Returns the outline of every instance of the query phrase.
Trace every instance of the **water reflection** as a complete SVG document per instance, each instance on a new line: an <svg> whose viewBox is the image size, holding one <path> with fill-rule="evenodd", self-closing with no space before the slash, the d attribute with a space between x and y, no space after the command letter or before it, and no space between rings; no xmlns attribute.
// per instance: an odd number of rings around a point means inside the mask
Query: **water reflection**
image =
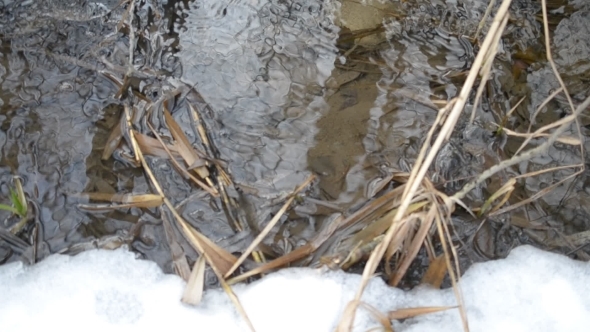
<svg viewBox="0 0 590 332"><path fill-rule="evenodd" d="M227 160L235 182L255 192L258 196L269 197L291 190L308 176L306 156L309 148L313 146L317 120L328 110L323 95L323 87L333 68L337 50L335 46L338 30L331 20L332 8L326 7L326 3L314 1L289 2L279 1L209 1L197 1L189 6L182 28L178 26L180 45L179 55L183 68L182 80L196 87L215 112L210 122L215 141L223 159Z"/></svg>

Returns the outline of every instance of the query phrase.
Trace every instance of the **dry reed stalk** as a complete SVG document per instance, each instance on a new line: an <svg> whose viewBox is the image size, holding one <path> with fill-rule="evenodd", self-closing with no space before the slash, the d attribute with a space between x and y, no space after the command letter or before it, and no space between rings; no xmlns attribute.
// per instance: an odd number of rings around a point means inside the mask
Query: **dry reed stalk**
<svg viewBox="0 0 590 332"><path fill-rule="evenodd" d="M301 185L296 188L289 199L285 203L277 213L252 242L230 269L225 273L224 277L227 279L245 260L254 250L262 241L275 225L290 206L293 201L298 193L302 190L314 180L315 176L311 174Z"/></svg>
<svg viewBox="0 0 590 332"><path fill-rule="evenodd" d="M475 100L473 105L470 119L470 123L473 123L477 111L477 107L481 98L483 91L486 86L491 73L491 68L494 61L495 56L498 50L500 40L503 32L508 21L509 16L505 15L502 20L498 29L494 31L493 38L491 44L491 49L487 51L487 56L480 70L481 79L480 84L477 90Z"/></svg>
<svg viewBox="0 0 590 332"><path fill-rule="evenodd" d="M289 263L306 257L314 252L340 228L345 223L348 218L345 219L341 214L335 214L333 218L326 223L327 226L320 231L312 240L303 246L299 247L285 255L236 277L228 280L228 283L232 284L243 281L252 276L289 264Z"/></svg>
<svg viewBox="0 0 590 332"><path fill-rule="evenodd" d="M493 8L495 6L496 0L491 0L487 7L485 12L479 24L476 32L474 37L477 41L479 39L479 35L485 24L485 23L490 15Z"/></svg>
<svg viewBox="0 0 590 332"><path fill-rule="evenodd" d="M149 122L147 124L150 129L156 138L160 143L168 155L169 159L178 171L190 179L197 184L201 188L206 191L214 197L219 197L219 194L215 188L210 187L206 184L201 181L186 170L186 168L179 164L173 156L171 151L163 141L161 137Z"/></svg>
<svg viewBox="0 0 590 332"><path fill-rule="evenodd" d="M567 99L572 112L574 113L576 108L575 108L569 92L562 79L558 71L552 55L550 44L550 36L551 36L548 25L547 10L546 0L542 0L543 26L544 28L545 44L547 59L550 64L554 74L560 84L561 89L562 88ZM584 141L582 133L578 119L578 115L574 119L580 139L581 143ZM581 160L585 159L585 154L584 147L580 145Z"/></svg>
<svg viewBox="0 0 590 332"><path fill-rule="evenodd" d="M543 133L520 133L510 130L506 128L502 128L502 131L506 133L507 135L517 137L522 137L527 138L527 140L533 139L536 138L545 138L550 136L549 134ZM579 139L572 137L567 136L565 137L558 137L556 141L564 144L571 145L580 145L581 143Z"/></svg>
<svg viewBox="0 0 590 332"><path fill-rule="evenodd" d="M451 309L458 308L455 306L441 306L439 307L429 307L409 308L399 309L389 312L388 315L389 319L394 320L399 320L406 319L414 317L421 315L439 312L444 311Z"/></svg>
<svg viewBox="0 0 590 332"><path fill-rule="evenodd" d="M180 225L183 232L190 242L200 254L204 254L208 259L208 263L215 266L215 270L220 270L224 273L231 267L236 260L234 256L215 244L206 237L188 225L188 224L180 215L176 210L170 201L166 198L162 189L146 161L140 150L138 154L144 169L158 193L162 198L164 203L169 209Z"/></svg>
<svg viewBox="0 0 590 332"><path fill-rule="evenodd" d="M518 164L523 161L529 160L538 155L545 154L548 150L569 127L570 124L585 110L590 106L590 96L585 101L578 106L573 113L555 122L560 126L547 138L547 140L538 146L522 153L491 167L485 171L476 179L466 185L463 189L452 196L452 199L456 201L460 200L466 196L468 192L496 173L509 167ZM583 171L584 166L581 162L580 166L582 168L578 173Z"/></svg>
<svg viewBox="0 0 590 332"><path fill-rule="evenodd" d="M161 195L165 204L175 217L185 235L191 244L200 254L204 256L207 262L216 275L224 290L252 332L255 331L253 326L238 298L223 277L224 273L232 266L235 261L235 257L218 246L194 229L190 227L178 213L170 201L165 196L163 191L140 150L136 150L137 155L140 160L144 170L150 179L157 192ZM134 131L130 132L133 136Z"/></svg>
<svg viewBox="0 0 590 332"><path fill-rule="evenodd" d="M565 123L570 123L572 120L563 118L558 121L548 124L538 129L534 133L530 133L526 134L528 135L519 148L514 154L517 155L524 149L533 138L541 137L545 136L545 137L549 136L543 133L549 130L560 126ZM542 109L551 99L548 98L553 98L558 94L554 93L545 99L545 101L538 107L533 116L536 116ZM535 121L534 117L531 121ZM528 127L531 128L532 124ZM530 128L529 131L530 132Z"/></svg>
<svg viewBox="0 0 590 332"><path fill-rule="evenodd" d="M186 258L186 254L178 242L176 235L173 228L172 224L164 211L161 212L162 221L165 233L166 240L167 240L174 267L176 274L180 276L184 281L189 281L191 274L190 267Z"/></svg>
<svg viewBox="0 0 590 332"><path fill-rule="evenodd" d="M164 117L169 130L178 145L178 151L189 168L194 168L199 177L208 182L209 187L213 187L213 185L210 181L209 176L209 172L205 166L206 162L192 146L184 133L165 105L164 106Z"/></svg>
<svg viewBox="0 0 590 332"><path fill-rule="evenodd" d="M495 216L506 213L528 204L540 198L554 189L565 182L574 178L578 176L583 171L578 171L555 183L547 187L536 193L532 196L526 199L519 202L498 210L490 213L489 215L490 217ZM567 166L570 167L572 166Z"/></svg>
<svg viewBox="0 0 590 332"><path fill-rule="evenodd" d="M131 111L130 107L126 104L124 107L125 121L125 128L130 141L131 148L133 152L135 162L137 163L141 162L139 160L139 146L135 137L132 133Z"/></svg>
<svg viewBox="0 0 590 332"><path fill-rule="evenodd" d="M148 208L157 207L161 205L163 201L161 196L152 194L122 194L100 193L92 192L90 193L84 193L72 195L70 196L73 197L87 198L91 200L106 201L113 203L119 203L124 204L125 207L129 207Z"/></svg>
<svg viewBox="0 0 590 332"><path fill-rule="evenodd" d="M204 147L209 156L207 163L210 161L217 170L216 179L222 201L224 205L224 211L232 227L239 232L240 232L247 228L247 222L239 215L234 215L233 211L237 211L238 205L235 200L228 195L225 186L233 186L233 183L225 170L219 161L215 160L214 148L209 139L207 131L196 107L189 103L189 114ZM260 251L254 251L251 254L255 262L261 263L265 261L264 254ZM212 186L212 182L209 177L205 180Z"/></svg>
<svg viewBox="0 0 590 332"><path fill-rule="evenodd" d="M391 323L391 319L385 314L380 312L379 310L365 302L361 302L360 305L361 306L366 310L380 323L382 327L381 329L377 329L377 328L369 330L370 331L391 332L395 332Z"/></svg>
<svg viewBox="0 0 590 332"><path fill-rule="evenodd" d="M148 155L157 157L164 158L164 159L173 157L176 158L181 157L175 145L168 145L167 148L172 154L168 154L165 149L161 147L161 143L156 139L141 133L137 133L136 138L137 142L144 155Z"/></svg>
<svg viewBox="0 0 590 332"><path fill-rule="evenodd" d="M452 104L452 108L446 117L438 136L431 148L429 145L434 129L440 125L441 117L440 113L420 153L418 159L413 169L403 194L401 204L397 213L394 217L383 241L372 253L363 272L361 283L353 301L348 304L337 328L339 332L351 331L357 307L363 292L384 254L395 233L399 230L400 224L415 193L422 182L429 168L442 145L450 136L461 114L466 101L472 89L481 67L486 59L490 58L489 52L493 49L493 42L507 14L512 0L504 0L498 10L496 16L476 58L456 101ZM464 330L469 331L465 312L462 307L461 315ZM460 294L456 293L458 301L462 305L462 300ZM447 263L450 268L450 259L447 255ZM449 205L446 209L451 210L453 205ZM449 199L446 204L453 204Z"/></svg>

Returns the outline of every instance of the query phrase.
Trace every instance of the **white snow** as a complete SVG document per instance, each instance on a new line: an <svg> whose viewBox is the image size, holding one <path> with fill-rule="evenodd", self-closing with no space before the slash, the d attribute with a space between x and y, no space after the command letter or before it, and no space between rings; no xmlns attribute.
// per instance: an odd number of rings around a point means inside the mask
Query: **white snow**
<svg viewBox="0 0 590 332"><path fill-rule="evenodd" d="M201 305L195 308L183 305L179 301L184 283L177 276L163 274L154 263L135 259L133 254L124 250L111 251L91 251L72 257L55 255L32 267L16 263L0 267L0 332L44 330L67 331L170 331L178 330L219 331L248 331L224 292L217 290L207 292ZM460 284L466 303L471 331L587 331L590 324L590 264L571 260L565 257L525 246L514 249L507 259L474 265L464 275ZM360 279L358 275L330 271L297 268L282 270L248 286L236 285L235 290L257 331L333 331L346 302L353 297ZM410 307L452 305L456 304L452 290L435 290L424 287L408 292L388 287L376 277L367 288L364 300L381 311ZM457 309L394 323L395 331L462 331ZM366 331L379 325L361 308L357 316L355 331Z"/></svg>

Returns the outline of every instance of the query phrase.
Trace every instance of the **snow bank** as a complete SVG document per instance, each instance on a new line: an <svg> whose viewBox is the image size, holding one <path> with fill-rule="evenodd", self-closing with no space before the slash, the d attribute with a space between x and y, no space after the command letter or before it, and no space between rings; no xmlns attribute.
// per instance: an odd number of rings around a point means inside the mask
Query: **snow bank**
<svg viewBox="0 0 590 332"><path fill-rule="evenodd" d="M17 263L0 267L0 331L24 332L45 329L64 331L169 331L192 328L202 331L248 331L223 291L208 291L201 306L194 308L181 304L179 300L184 284L178 277L163 274L154 263L138 260L127 250L112 251L91 251L72 257L55 255L32 267L26 267ZM461 284L472 331L586 331L590 323L590 264L525 246L514 249L507 259L475 265L464 275ZM269 331L331 331L337 323L339 316L347 301L354 296L360 276L338 272L298 268L280 271L250 285L235 287L236 292L258 332ZM375 279L369 285L364 300L382 311L405 307L455 305L454 297L451 290L434 290L423 287L409 292L387 287L381 280ZM403 323L395 322L396 331L462 331L457 309L407 320ZM364 331L379 325L361 308L355 330Z"/></svg>

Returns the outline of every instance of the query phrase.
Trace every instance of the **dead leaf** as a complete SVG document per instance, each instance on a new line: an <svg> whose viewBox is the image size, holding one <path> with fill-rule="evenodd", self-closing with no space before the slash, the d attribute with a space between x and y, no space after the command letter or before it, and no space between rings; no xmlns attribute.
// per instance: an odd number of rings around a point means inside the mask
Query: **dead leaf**
<svg viewBox="0 0 590 332"><path fill-rule="evenodd" d="M205 257L202 254L197 260L194 265L187 284L183 293L181 301L184 303L191 305L196 305L200 303L202 299L204 288L205 262L206 263Z"/></svg>
<svg viewBox="0 0 590 332"><path fill-rule="evenodd" d="M422 284L429 284L438 289L441 287L444 278L447 272L447 268L445 256L443 253L431 261L429 266L426 272L421 281Z"/></svg>
<svg viewBox="0 0 590 332"><path fill-rule="evenodd" d="M390 320L387 315L384 314L374 307L365 302L361 302L360 305L361 306L368 310L371 315L382 325L382 330L380 331L388 332L392 332L394 331Z"/></svg>
<svg viewBox="0 0 590 332"><path fill-rule="evenodd" d="M192 165L197 164L200 158L197 153L189 142L186 136L178 124L171 115L165 106L164 109L164 114L166 122L172 135L177 142L178 146L178 151L188 166ZM204 167L200 167L195 170L199 176L204 179L209 176L208 170Z"/></svg>
<svg viewBox="0 0 590 332"><path fill-rule="evenodd" d="M394 311L390 311L388 314L389 320L399 320L406 319L426 314L434 313L451 309L457 308L457 306L440 306L438 307L427 307L411 308L399 309Z"/></svg>
<svg viewBox="0 0 590 332"><path fill-rule="evenodd" d="M237 260L237 258L228 252L194 229L190 227L190 231L193 236L193 238L200 242L204 250L207 255L211 260L212 264L214 264L221 274L224 275L230 270Z"/></svg>
<svg viewBox="0 0 590 332"><path fill-rule="evenodd" d="M139 147L144 154L167 159L170 157L159 141L155 138L136 132L135 137ZM180 157L180 155L176 144L172 145L167 145L168 150L169 150L174 158Z"/></svg>

